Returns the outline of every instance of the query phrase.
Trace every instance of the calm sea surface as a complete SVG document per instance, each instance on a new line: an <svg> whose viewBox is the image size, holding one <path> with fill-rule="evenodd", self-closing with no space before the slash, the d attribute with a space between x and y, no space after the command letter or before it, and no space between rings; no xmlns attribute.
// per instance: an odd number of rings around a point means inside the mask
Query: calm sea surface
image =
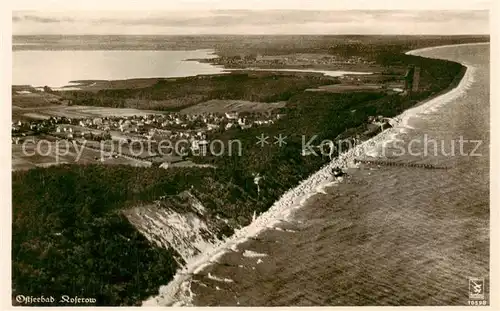
<svg viewBox="0 0 500 311"><path fill-rule="evenodd" d="M441 154L422 156L404 155L390 158L394 161L414 163L427 163L450 166L450 170L432 170L417 168L389 167L352 169L350 180L327 189L327 194L316 194L294 216L292 221L281 226L290 230L267 230L254 239L239 246L237 251L228 253L219 261L193 277L191 285L195 305L299 306L316 305L467 305L469 298L468 277L484 278L488 286L489 269L489 45L449 47L423 52L423 56L442 58L466 63L474 67L470 87L458 98L411 118L408 125L395 137L407 143L414 139L421 141L434 139L448 153L454 143L458 154L460 136L465 140L482 140L482 145L473 153L481 156L449 156ZM464 153L470 155L477 143L463 143ZM416 144L412 152L422 151L422 144ZM262 255L248 256L249 250Z"/></svg>
<svg viewBox="0 0 500 311"><path fill-rule="evenodd" d="M47 86L58 87L68 85L70 81L79 80L115 80L135 78L170 77L179 77L194 76L200 74L214 74L221 73L224 69L209 64L192 61L186 61L186 59L201 59L214 57L208 50L184 51L68 51L13 51L13 85L20 85Z"/></svg>

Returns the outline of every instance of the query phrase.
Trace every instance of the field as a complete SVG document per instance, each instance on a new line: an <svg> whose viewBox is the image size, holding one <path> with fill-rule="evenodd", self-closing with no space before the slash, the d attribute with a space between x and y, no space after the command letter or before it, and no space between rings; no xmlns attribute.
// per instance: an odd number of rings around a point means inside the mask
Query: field
<svg viewBox="0 0 500 311"><path fill-rule="evenodd" d="M45 167L54 165L69 164L77 164L81 165L92 164L120 165L143 166L148 166L143 162L127 157L119 157L115 158L104 156L105 161L101 161L101 153L98 148L82 148L81 144L76 147L67 141L60 141L56 143L55 141L44 141L40 143L41 139L31 138L35 139L24 144L12 144L12 171L31 169L37 167Z"/></svg>
<svg viewBox="0 0 500 311"><path fill-rule="evenodd" d="M186 108L180 111L181 113L188 114L216 113L235 112L267 112L279 108L285 108L286 102L267 103L246 101L242 100L211 100Z"/></svg>
<svg viewBox="0 0 500 311"><path fill-rule="evenodd" d="M381 91L383 90L382 85L354 85L340 84L336 84L338 85L333 85L321 86L315 89L308 89L305 91L326 92L336 93L355 92L364 92L377 91Z"/></svg>
<svg viewBox="0 0 500 311"><path fill-rule="evenodd" d="M149 110L144 110L129 108L116 108L102 107L80 106L66 106L62 105L56 106L52 105L50 106L31 108L25 108L13 107L12 113L13 119L47 119L51 117L82 118L111 117L143 116L162 113L161 112Z"/></svg>
<svg viewBox="0 0 500 311"><path fill-rule="evenodd" d="M12 103L13 107L23 108L34 107L41 107L51 105L56 105L61 104L61 99L59 95L42 92L18 91L13 90L12 95ZM30 93L23 93L28 92Z"/></svg>

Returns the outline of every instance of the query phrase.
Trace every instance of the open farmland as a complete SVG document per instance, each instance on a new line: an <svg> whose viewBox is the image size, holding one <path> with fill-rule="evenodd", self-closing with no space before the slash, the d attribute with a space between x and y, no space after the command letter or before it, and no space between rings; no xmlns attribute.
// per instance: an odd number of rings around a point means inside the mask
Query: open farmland
<svg viewBox="0 0 500 311"><path fill-rule="evenodd" d="M79 119L83 118L112 117L142 116L161 113L157 111L136 109L130 108L117 108L101 107L79 106L46 106L48 107L30 108L13 107L13 117L25 116L25 118L38 119L48 119L51 117L62 117Z"/></svg>
<svg viewBox="0 0 500 311"><path fill-rule="evenodd" d="M80 145L75 146L66 141L51 142L47 141L40 142L41 140L36 139L23 144L12 144L12 171L25 170L37 167L45 167L54 165L78 163L79 164L92 164L101 163L109 165L119 165L119 164L135 166L147 166L143 161L139 161L128 157L118 157L116 158L106 157L101 162L101 153L99 149L85 148ZM66 142L70 148L66 149Z"/></svg>
<svg viewBox="0 0 500 311"><path fill-rule="evenodd" d="M267 112L279 108L285 108L286 102L265 103L240 100L210 100L181 110L181 113L188 114L218 113L233 112Z"/></svg>
<svg viewBox="0 0 500 311"><path fill-rule="evenodd" d="M61 104L61 100L60 96L54 94L42 92L32 92L32 88L29 90L24 90L18 87L13 87L12 98L12 103L13 107L26 108L43 107L49 105L54 105Z"/></svg>
<svg viewBox="0 0 500 311"><path fill-rule="evenodd" d="M342 84L339 84L335 85L321 86L315 89L308 89L305 91L331 92L332 93L357 92L381 91L383 90L381 85L354 85Z"/></svg>

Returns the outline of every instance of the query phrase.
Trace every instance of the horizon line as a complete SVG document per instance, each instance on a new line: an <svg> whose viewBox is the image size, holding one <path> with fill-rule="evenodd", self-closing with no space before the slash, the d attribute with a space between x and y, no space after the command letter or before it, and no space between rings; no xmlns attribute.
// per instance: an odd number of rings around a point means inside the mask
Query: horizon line
<svg viewBox="0 0 500 311"><path fill-rule="evenodd" d="M414 34L401 33L397 34L379 34L355 33L335 34L323 33L325 34L317 33L304 33L278 34L280 33L272 34L273 33L261 34L257 33L253 34L240 34L236 33L232 34L209 33L205 34L181 34L183 33L175 34L122 34L111 33L107 34L12 34L13 37L20 36L171 36L169 37L178 36L445 36L449 37L458 36L486 36L490 37L492 33L460 34L438 34L440 33L432 34L430 33Z"/></svg>

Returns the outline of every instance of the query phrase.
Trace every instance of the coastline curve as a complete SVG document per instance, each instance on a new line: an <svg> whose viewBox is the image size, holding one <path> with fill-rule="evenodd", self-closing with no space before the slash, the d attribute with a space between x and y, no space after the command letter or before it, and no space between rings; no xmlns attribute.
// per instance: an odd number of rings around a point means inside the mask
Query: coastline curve
<svg viewBox="0 0 500 311"><path fill-rule="evenodd" d="M159 287L159 295L150 298L143 302L143 306L191 306L194 293L190 291L191 276L203 270L206 266L216 262L218 258L238 245L266 230L273 227L282 221L288 219L294 210L302 207L309 197L324 192L324 188L332 181L330 172L333 167L354 167L354 158L367 154L367 150L374 150L383 143L389 141L403 129L409 127L408 120L414 116L442 106L462 96L465 92L474 82L475 69L471 64L462 63L466 70L459 83L446 92L436 97L425 100L394 118L400 122L394 127L389 129L343 153L304 180L300 184L284 193L268 210L257 217L251 224L236 231L231 237L217 242L213 246L187 262L185 266L179 269L173 279L167 285ZM490 44L482 43L447 45L418 49L406 52L405 54L414 55L431 50L450 47Z"/></svg>

